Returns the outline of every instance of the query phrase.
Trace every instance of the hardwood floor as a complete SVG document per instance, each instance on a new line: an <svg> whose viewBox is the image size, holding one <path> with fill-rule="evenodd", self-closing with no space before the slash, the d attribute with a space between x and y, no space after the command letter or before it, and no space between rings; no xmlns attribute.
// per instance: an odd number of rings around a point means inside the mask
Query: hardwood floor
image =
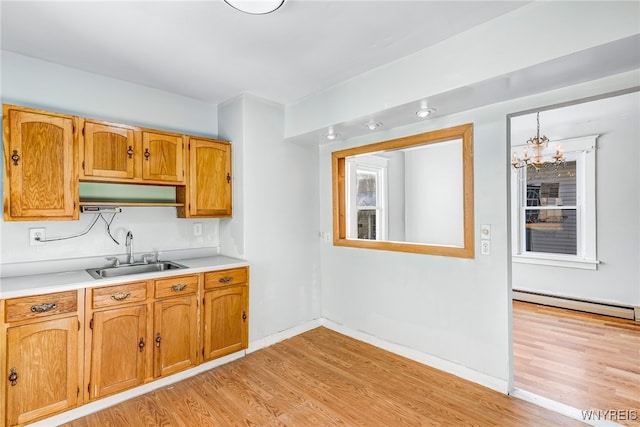
<svg viewBox="0 0 640 427"><path fill-rule="evenodd" d="M515 387L540 395L582 410L614 410L623 411L618 418L617 423L628 425L640 425L640 322L521 302L514 301L513 311L514 367Z"/></svg>
<svg viewBox="0 0 640 427"><path fill-rule="evenodd" d="M577 426L583 424L524 401L502 394L355 340L324 328L318 328L176 384L155 391L70 423L67 427L118 426L303 426L495 426L508 427Z"/></svg>

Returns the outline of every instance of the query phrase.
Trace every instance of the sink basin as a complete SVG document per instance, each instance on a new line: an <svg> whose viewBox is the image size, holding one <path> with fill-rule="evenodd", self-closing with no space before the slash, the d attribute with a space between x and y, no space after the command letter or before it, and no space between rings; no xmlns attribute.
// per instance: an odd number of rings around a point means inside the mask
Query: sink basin
<svg viewBox="0 0 640 427"><path fill-rule="evenodd" d="M123 265L116 267L93 268L85 270L95 279L97 279L127 275L146 273L170 270L186 268L185 266L171 261L162 261L160 262L144 264Z"/></svg>

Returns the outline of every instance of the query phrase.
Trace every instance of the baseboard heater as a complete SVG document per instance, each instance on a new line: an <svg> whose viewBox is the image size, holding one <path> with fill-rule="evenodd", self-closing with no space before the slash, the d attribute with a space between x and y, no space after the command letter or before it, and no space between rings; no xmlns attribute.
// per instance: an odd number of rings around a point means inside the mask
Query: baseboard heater
<svg viewBox="0 0 640 427"><path fill-rule="evenodd" d="M629 306L581 300L567 297L550 295L513 289L512 294L514 300L534 303L556 307L571 309L585 312L604 315L633 320L640 321L640 307Z"/></svg>

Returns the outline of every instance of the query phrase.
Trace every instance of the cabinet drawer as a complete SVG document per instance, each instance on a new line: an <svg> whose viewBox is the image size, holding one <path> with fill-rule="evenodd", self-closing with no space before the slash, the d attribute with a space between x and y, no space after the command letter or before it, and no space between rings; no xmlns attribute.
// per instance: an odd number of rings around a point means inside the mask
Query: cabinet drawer
<svg viewBox="0 0 640 427"><path fill-rule="evenodd" d="M41 295L10 299L6 301L6 322L9 322L37 318L66 313L77 312L77 291L70 291Z"/></svg>
<svg viewBox="0 0 640 427"><path fill-rule="evenodd" d="M132 303L146 301L147 295L146 282L142 281L143 282L137 282L92 289L92 308L96 309L100 308Z"/></svg>
<svg viewBox="0 0 640 427"><path fill-rule="evenodd" d="M231 269L205 273L205 289L208 289L225 286L239 284L247 282L247 268L238 268L236 269Z"/></svg>
<svg viewBox="0 0 640 427"><path fill-rule="evenodd" d="M164 279L155 280L155 297L160 298L172 296L177 296L195 293L198 287L198 277L195 275L191 275L187 276L181 276Z"/></svg>

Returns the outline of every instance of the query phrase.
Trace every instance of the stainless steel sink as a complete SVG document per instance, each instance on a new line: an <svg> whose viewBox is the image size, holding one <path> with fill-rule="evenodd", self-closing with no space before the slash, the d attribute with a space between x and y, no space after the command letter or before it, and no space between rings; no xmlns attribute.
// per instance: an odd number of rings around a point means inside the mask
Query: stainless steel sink
<svg viewBox="0 0 640 427"><path fill-rule="evenodd" d="M86 271L95 279L97 279L127 275L146 273L178 269L186 268L185 266L171 261L160 261L160 262L144 264L121 265L116 267L108 267L87 269Z"/></svg>

